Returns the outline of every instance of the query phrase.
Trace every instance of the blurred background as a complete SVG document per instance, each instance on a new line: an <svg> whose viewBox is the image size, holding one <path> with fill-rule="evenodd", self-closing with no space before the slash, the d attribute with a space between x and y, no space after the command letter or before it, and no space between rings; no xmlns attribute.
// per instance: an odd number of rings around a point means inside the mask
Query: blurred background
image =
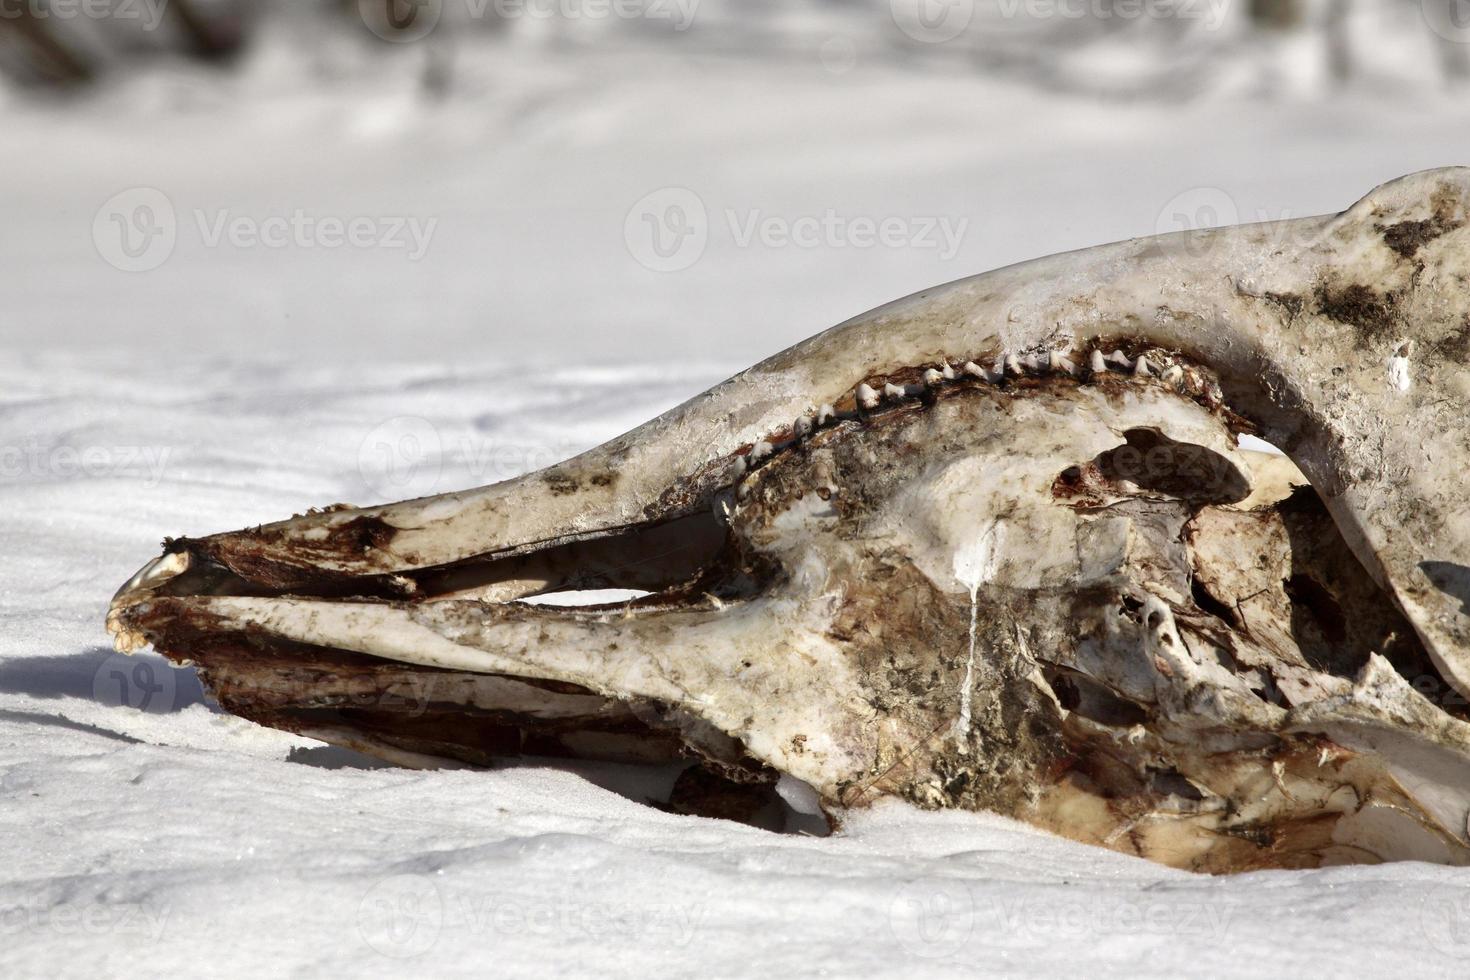
<svg viewBox="0 0 1470 980"><path fill-rule="evenodd" d="M1339 210L1381 181L1417 169L1470 161L1470 0L33 0L0 0L0 162L8 176L0 225L0 330L11 353L184 364L215 357L306 363L692 362L734 369L868 308L920 288L1045 253L1160 231Z"/></svg>

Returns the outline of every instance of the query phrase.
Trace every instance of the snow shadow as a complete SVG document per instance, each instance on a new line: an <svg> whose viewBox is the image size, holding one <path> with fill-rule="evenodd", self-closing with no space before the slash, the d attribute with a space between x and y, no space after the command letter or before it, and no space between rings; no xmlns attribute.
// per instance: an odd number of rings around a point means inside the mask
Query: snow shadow
<svg viewBox="0 0 1470 980"><path fill-rule="evenodd" d="M44 699L74 698L92 701L125 710L135 710L153 714L170 714L201 703L209 706L199 679L192 669L175 668L161 657L151 653L123 655L101 646L66 655L0 659L0 691Z"/></svg>

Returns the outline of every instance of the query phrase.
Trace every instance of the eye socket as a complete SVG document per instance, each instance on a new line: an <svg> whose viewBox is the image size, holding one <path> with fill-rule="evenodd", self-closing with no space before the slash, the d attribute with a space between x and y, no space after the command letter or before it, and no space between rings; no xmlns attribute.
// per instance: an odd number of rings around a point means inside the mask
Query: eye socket
<svg viewBox="0 0 1470 980"><path fill-rule="evenodd" d="M1110 482L1128 481L1144 490L1164 494L1199 504L1221 504L1239 502L1251 493L1250 480L1234 463L1220 454L1196 444L1174 441L1155 429L1135 428L1125 432L1125 444L1101 454L1094 460L1098 473Z"/></svg>

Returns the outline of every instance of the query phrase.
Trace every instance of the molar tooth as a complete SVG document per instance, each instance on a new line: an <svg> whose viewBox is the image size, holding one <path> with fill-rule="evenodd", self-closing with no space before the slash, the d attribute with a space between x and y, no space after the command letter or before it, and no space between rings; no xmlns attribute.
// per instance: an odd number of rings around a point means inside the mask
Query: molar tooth
<svg viewBox="0 0 1470 980"><path fill-rule="evenodd" d="M923 378L925 385L932 388L938 387L945 378L938 370L932 368L924 371Z"/></svg>
<svg viewBox="0 0 1470 980"><path fill-rule="evenodd" d="M1036 373L1044 370L1044 365L1035 354L1029 354L1021 359L1022 367L1031 372Z"/></svg>
<svg viewBox="0 0 1470 980"><path fill-rule="evenodd" d="M966 374L983 381L990 381L990 374L983 368L973 361L966 361L962 367L962 369Z"/></svg>
<svg viewBox="0 0 1470 980"><path fill-rule="evenodd" d="M1139 378L1144 378L1151 377L1152 373L1148 362L1144 356L1140 355L1137 360L1133 370L1134 377Z"/></svg>
<svg viewBox="0 0 1470 980"><path fill-rule="evenodd" d="M1003 363L1003 371L1016 376L1022 376L1024 372L1020 361L1013 353L1005 356Z"/></svg>
<svg viewBox="0 0 1470 980"><path fill-rule="evenodd" d="M1090 370L1095 375L1104 373L1106 370L1106 362L1102 353L1099 349L1094 348L1091 352L1090 357Z"/></svg>
<svg viewBox="0 0 1470 980"><path fill-rule="evenodd" d="M804 438L810 434L813 428L813 423L811 418L805 414L796 419L793 425L793 434L796 439L800 439Z"/></svg>
<svg viewBox="0 0 1470 980"><path fill-rule="evenodd" d="M1052 371L1072 375L1076 373L1075 365L1062 352L1054 351L1049 354L1049 365Z"/></svg>
<svg viewBox="0 0 1470 980"><path fill-rule="evenodd" d="M1161 377L1164 382L1174 386L1178 386L1184 381L1184 371L1178 364L1168 366L1162 373Z"/></svg>
<svg viewBox="0 0 1470 980"><path fill-rule="evenodd" d="M1132 365L1132 361L1120 350L1115 350L1108 358L1109 362L1117 366L1123 370L1128 370Z"/></svg>
<svg viewBox="0 0 1470 980"><path fill-rule="evenodd" d="M832 405L828 404L824 404L818 409L817 423L820 427L836 420L836 413Z"/></svg>
<svg viewBox="0 0 1470 980"><path fill-rule="evenodd" d="M748 463L745 455L737 455L734 460L733 467L737 479L745 474L748 469Z"/></svg>
<svg viewBox="0 0 1470 980"><path fill-rule="evenodd" d="M748 455L749 459L752 464L757 464L773 454L774 448L770 442L762 440L755 444Z"/></svg>
<svg viewBox="0 0 1470 980"><path fill-rule="evenodd" d="M944 380L948 381L952 381L956 379L956 373L952 366L947 362L943 362L942 367L941 374Z"/></svg>
<svg viewBox="0 0 1470 980"><path fill-rule="evenodd" d="M896 400L904 398L907 395L906 388L895 385L890 382L885 384L883 391L883 396L887 398Z"/></svg>
<svg viewBox="0 0 1470 980"><path fill-rule="evenodd" d="M878 393L866 383L861 383L856 390L856 399L859 406L865 410L871 410L877 407L880 399Z"/></svg>

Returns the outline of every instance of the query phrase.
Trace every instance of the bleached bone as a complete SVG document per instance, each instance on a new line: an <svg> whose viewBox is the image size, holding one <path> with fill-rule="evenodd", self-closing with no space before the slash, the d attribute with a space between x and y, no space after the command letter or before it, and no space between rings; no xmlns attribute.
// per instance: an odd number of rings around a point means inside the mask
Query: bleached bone
<svg viewBox="0 0 1470 980"><path fill-rule="evenodd" d="M341 507L227 534L176 540L117 593L108 624L123 651L150 643L175 661L192 661L223 706L255 720L402 759L441 758L484 764L519 752L641 759L688 755L730 781L766 782L782 771L810 783L831 813L889 795L927 806L994 809L1074 837L1183 867L1218 870L1404 858L1470 861L1470 730L1461 696L1470 692L1470 505L1462 476L1470 462L1470 170L1419 173L1382 186L1342 214L1128 241L1025 263L930 290L863 315L770 358L668 413L575 459L493 486L381 506ZM568 588L648 589L652 595L610 608L533 607L515 600ZM1015 351L1092 350L1088 375L1023 370ZM1244 431L1282 448L1302 475L1238 450ZM954 361L965 374L924 390L925 366ZM393 700L413 689L430 692L412 713ZM793 432L813 403L824 428Z"/></svg>

